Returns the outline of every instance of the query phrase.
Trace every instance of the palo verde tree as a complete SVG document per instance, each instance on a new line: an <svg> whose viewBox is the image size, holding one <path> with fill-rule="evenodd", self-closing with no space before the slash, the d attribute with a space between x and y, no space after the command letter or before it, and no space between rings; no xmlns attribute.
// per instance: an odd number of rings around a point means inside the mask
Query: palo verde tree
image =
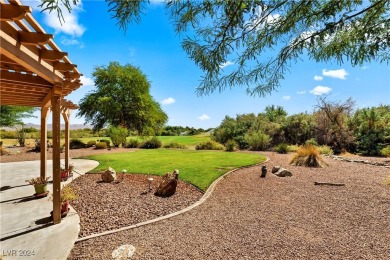
<svg viewBox="0 0 390 260"><path fill-rule="evenodd" d="M389 44L390 12L390 0L310 0L204 0L200 1L186 0L165 0L167 11L178 33L186 36L181 45L192 60L205 72L197 90L199 94L207 94L217 90L222 91L228 87L244 87L249 94L263 96L275 90L291 65L301 58L304 54L316 61L335 61L341 64L347 62L355 66L372 61L389 62L390 52ZM149 1L127 1L107 0L109 11L125 31L130 22L139 22ZM76 4L79 0L43 0L42 4L43 10L57 11L61 20L61 5L71 11L71 3ZM228 64L234 64L227 69L223 68Z"/></svg>
<svg viewBox="0 0 390 260"><path fill-rule="evenodd" d="M80 102L77 116L83 117L94 126L94 130L102 129L105 125L117 126L121 126L133 131L137 131L139 135L148 135L153 134L165 124L168 118L160 106L149 93L150 89L150 83L140 69L129 65L122 66L117 62L110 62L108 66L99 66L93 69L93 77L96 89L88 93Z"/></svg>

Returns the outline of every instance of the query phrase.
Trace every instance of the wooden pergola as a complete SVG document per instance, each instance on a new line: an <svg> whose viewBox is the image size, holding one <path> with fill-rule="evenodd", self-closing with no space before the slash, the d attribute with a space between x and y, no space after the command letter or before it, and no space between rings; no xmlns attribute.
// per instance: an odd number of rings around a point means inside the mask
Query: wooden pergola
<svg viewBox="0 0 390 260"><path fill-rule="evenodd" d="M61 113L65 122L65 167L69 168L69 119L71 110L78 108L75 104L63 98L81 86L80 77L81 75L74 64L68 58L66 52L62 52L53 40L53 35L47 34L31 14L32 10L30 6L25 6L18 0L0 0L0 36L1 40L0 45L0 105L14 105L36 107L41 107L41 162L40 173L41 177L46 177L47 163L47 119L50 111L52 112L53 152L53 224L61 223L60 204L60 131Z"/></svg>

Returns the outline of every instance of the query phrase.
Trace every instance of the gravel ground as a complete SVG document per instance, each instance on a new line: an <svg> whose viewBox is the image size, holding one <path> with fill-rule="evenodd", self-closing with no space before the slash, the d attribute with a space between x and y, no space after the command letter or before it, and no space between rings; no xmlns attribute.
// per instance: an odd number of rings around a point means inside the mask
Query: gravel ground
<svg viewBox="0 0 390 260"><path fill-rule="evenodd" d="M153 193L161 179L161 176L156 176L136 174L125 175L123 181L116 183L105 183L101 182L100 174L86 174L74 180L70 186L78 190L79 198L71 203L72 207L76 210L80 217L81 230L78 237L83 237L89 235L123 227L128 226L169 214L180 210L194 203L204 194L192 185L179 181L176 192L173 196L166 198L156 197ZM147 179L151 177L154 179L151 185L152 192L149 192L149 184Z"/></svg>
<svg viewBox="0 0 390 260"><path fill-rule="evenodd" d="M390 168L340 161L324 158L330 166L320 169L291 166L287 164L292 154L285 155L261 152L271 158L266 164L269 172L265 179L259 179L260 166L239 170L228 176L219 183L210 198L200 206L186 213L163 221L129 230L76 243L68 259L111 259L112 251L124 244L134 245L136 249L133 259L387 259L390 254L390 188L384 185L384 179L390 175ZM140 195L147 187L146 176L134 175L127 176L123 183L115 184L98 183L98 175L87 175L71 185L83 187L83 191L78 201L74 203L81 217L81 236L153 218L184 207L199 198L201 194L191 186L179 186L177 194L168 199L155 198L152 194ZM0 157L2 162L39 159L39 153L28 154L21 152L14 155ZM292 171L294 177L280 178L270 174L270 169L277 164ZM95 153L119 152L126 149L100 150L82 149L71 151L71 156L75 157ZM324 182L345 183L344 187L313 185L314 181ZM360 159L374 161L389 161L385 158L359 157Z"/></svg>
<svg viewBox="0 0 390 260"><path fill-rule="evenodd" d="M266 163L268 170L277 164L292 171L293 177L279 178L269 173L265 179L259 179L260 166L239 170L228 176L219 183L210 198L200 206L184 214L149 225L76 243L68 259L110 259L113 250L124 244L134 245L136 249L133 259L388 259L390 252L390 234L389 230L390 216L390 188L384 185L384 180L390 173L389 168L354 163L342 162L325 158L329 166L321 169L289 166L288 161L291 156L263 152L271 159ZM347 186L315 186L313 181L343 183Z"/></svg>

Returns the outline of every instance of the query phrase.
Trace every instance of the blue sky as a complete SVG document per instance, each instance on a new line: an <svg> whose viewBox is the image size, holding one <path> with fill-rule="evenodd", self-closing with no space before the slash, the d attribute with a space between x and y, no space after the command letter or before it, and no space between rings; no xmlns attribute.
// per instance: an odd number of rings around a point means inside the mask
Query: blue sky
<svg viewBox="0 0 390 260"><path fill-rule="evenodd" d="M206 96L198 97L195 92L201 78L202 72L181 48L181 39L175 32L162 4L157 1L152 1L139 24L130 24L126 33L119 28L108 12L107 4L103 1L84 1L76 7L71 14L65 13L66 22L61 25L56 14L41 13L36 7L40 3L36 0L22 1L25 5L32 5L34 17L48 33L54 34L54 40L62 50L68 52L68 56L82 74L84 86L66 97L77 104L88 92L94 89L92 74L94 67L106 65L111 61L117 61L123 65L130 64L141 69L151 83L151 94L169 117L168 125L177 125L201 128L217 127L226 115L234 117L238 114L263 112L267 105L281 105L290 115L301 112L312 112L317 102L317 98L323 95L329 95L328 101L344 101L351 96L356 102L356 108L375 106L382 104L390 104L390 68L387 64L367 63L360 67L353 67L348 64L340 65L336 63L316 63L304 57L290 68L279 88L265 97L251 97L246 94L245 89L239 88L228 89L221 93L217 92ZM76 111L71 115L71 124L83 124L85 119L75 117ZM39 123L38 118L25 119L26 123Z"/></svg>

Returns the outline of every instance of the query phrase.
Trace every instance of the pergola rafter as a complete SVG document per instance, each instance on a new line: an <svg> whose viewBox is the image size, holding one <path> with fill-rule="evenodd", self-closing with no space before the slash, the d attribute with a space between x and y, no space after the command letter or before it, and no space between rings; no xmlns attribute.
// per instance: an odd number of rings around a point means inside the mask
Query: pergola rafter
<svg viewBox="0 0 390 260"><path fill-rule="evenodd" d="M66 138L65 150L66 158L66 167L69 167L69 118L72 110L79 107L64 97L81 86L80 78L82 74L77 70L77 66L71 63L66 52L62 52L55 43L52 35L47 34L31 14L32 11L30 7L22 5L19 0L0 0L0 105L12 105L41 107L41 177L45 177L47 168L47 119L50 111L52 112L53 136L53 218L54 224L61 223L60 208L60 119L62 113L65 122Z"/></svg>

